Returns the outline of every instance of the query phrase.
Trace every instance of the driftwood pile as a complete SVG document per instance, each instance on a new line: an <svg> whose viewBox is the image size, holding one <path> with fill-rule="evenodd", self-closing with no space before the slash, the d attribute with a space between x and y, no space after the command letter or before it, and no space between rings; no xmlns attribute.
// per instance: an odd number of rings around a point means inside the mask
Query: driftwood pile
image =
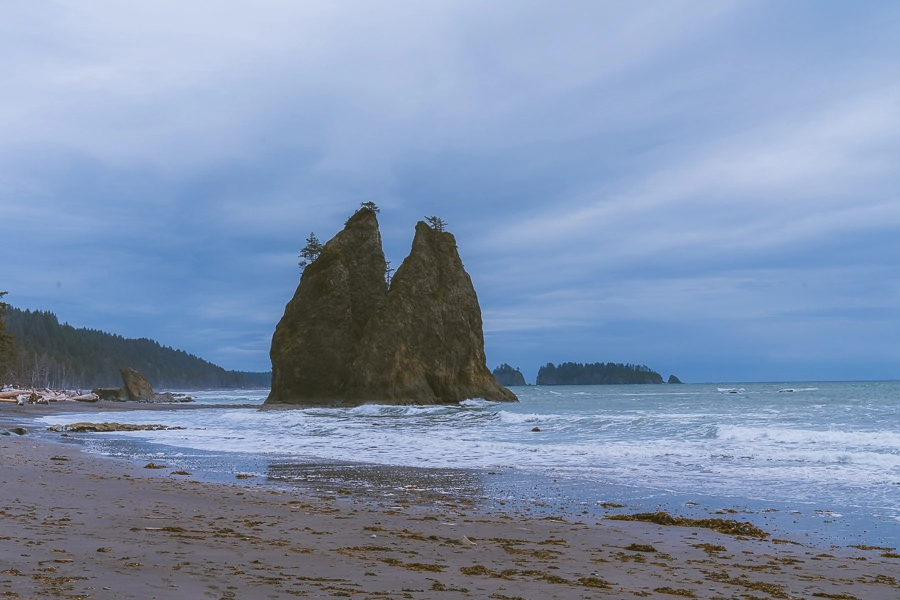
<svg viewBox="0 0 900 600"><path fill-rule="evenodd" d="M98 402L99 396L93 393L86 393L76 390L25 389L9 389L0 391L0 402L4 402L15 403L20 406L27 404L48 404L52 402L76 401L81 402Z"/></svg>
<svg viewBox="0 0 900 600"><path fill-rule="evenodd" d="M87 393L80 391L40 389L13 389L3 388L0 392L0 402L13 402L20 406L27 404L46 404L65 401L94 402L101 400L153 402L162 403L192 402L192 398L184 394L168 392L156 393L142 374L132 368L124 368L120 370L123 378L123 388L97 388Z"/></svg>

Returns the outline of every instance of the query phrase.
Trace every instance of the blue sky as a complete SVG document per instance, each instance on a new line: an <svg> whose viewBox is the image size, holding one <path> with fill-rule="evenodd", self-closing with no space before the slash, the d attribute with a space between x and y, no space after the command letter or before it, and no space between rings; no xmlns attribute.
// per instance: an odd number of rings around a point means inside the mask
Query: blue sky
<svg viewBox="0 0 900 600"><path fill-rule="evenodd" d="M14 306L55 311L62 321L179 347L230 369L267 370L271 334L298 282L297 254L310 230L328 240L362 200L378 203L387 258L397 267L408 251L417 218L440 215L455 235L482 304L489 367L504 362L520 367L530 382L544 362L634 361L689 381L779 381L813 379L892 379L900 376L900 7L890 2L352 2L96 2L5 3L0 9L0 229L3 233L0 287Z"/></svg>

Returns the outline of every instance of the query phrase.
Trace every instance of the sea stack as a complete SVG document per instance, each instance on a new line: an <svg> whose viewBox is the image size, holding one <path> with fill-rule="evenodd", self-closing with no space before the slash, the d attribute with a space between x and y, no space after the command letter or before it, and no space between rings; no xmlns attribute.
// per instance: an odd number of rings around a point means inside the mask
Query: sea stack
<svg viewBox="0 0 900 600"><path fill-rule="evenodd" d="M514 368L506 363L503 363L492 371L492 373L495 378L500 384L508 387L511 386L528 386L519 368Z"/></svg>
<svg viewBox="0 0 900 600"><path fill-rule="evenodd" d="M410 253L387 286L385 278L385 264L375 210L363 207L348 220L346 227L325 245L319 257L306 267L297 290L276 329L271 351L273 369L272 390L265 403L317 406L352 406L368 403L399 404L453 404L473 397L496 401L517 401L515 394L498 384L486 365L480 307L472 283L459 256L454 235L419 221Z"/></svg>
<svg viewBox="0 0 900 600"><path fill-rule="evenodd" d="M385 301L388 291L385 275L386 266L376 214L373 210L359 209L346 223L344 229L327 242L318 257L304 269L299 285L273 335L270 356L272 363L272 387L266 403L293 403L315 405L339 404L346 400L354 380L353 365L362 341L362 335L368 322Z"/></svg>

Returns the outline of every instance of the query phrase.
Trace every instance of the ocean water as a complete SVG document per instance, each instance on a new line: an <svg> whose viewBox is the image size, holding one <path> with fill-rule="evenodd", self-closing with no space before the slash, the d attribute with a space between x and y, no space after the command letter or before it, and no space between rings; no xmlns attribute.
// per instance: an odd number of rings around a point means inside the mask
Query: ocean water
<svg viewBox="0 0 900 600"><path fill-rule="evenodd" d="M819 383L529 387L514 389L521 401L515 404L472 401L453 407L405 407L370 405L349 409L256 410L266 392L224 391L193 393L202 410L104 413L103 420L133 423L160 423L185 430L72 435L92 451L138 460L161 460L207 478L233 478L237 472L256 475L255 481L364 493L388 502L400 502L418 492L421 498L466 497L485 510L516 510L590 516L661 509L684 516L720 516L748 520L783 537L816 544L870 543L900 546L900 382L823 382ZM95 420L91 414L60 414L40 419L45 425Z"/></svg>

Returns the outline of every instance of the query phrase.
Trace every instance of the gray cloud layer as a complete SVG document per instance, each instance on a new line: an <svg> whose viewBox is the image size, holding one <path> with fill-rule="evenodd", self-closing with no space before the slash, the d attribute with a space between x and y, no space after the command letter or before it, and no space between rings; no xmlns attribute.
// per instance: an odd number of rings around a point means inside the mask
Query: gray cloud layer
<svg viewBox="0 0 900 600"><path fill-rule="evenodd" d="M15 305L53 310L71 323L156 339L232 368L266 370L269 337L297 281L296 255L310 229L327 239L361 200L380 204L387 256L398 264L407 251L415 219L439 213L456 234L484 307L489 361L517 364L530 376L542 362L616 360L644 363L690 380L839 378L894 378L898 366L900 219L900 111L899 10L891 5L808 2L492 3L97 2L23 2L0 7L0 66L5 96L0 118L0 206L5 237L0 284Z"/></svg>

